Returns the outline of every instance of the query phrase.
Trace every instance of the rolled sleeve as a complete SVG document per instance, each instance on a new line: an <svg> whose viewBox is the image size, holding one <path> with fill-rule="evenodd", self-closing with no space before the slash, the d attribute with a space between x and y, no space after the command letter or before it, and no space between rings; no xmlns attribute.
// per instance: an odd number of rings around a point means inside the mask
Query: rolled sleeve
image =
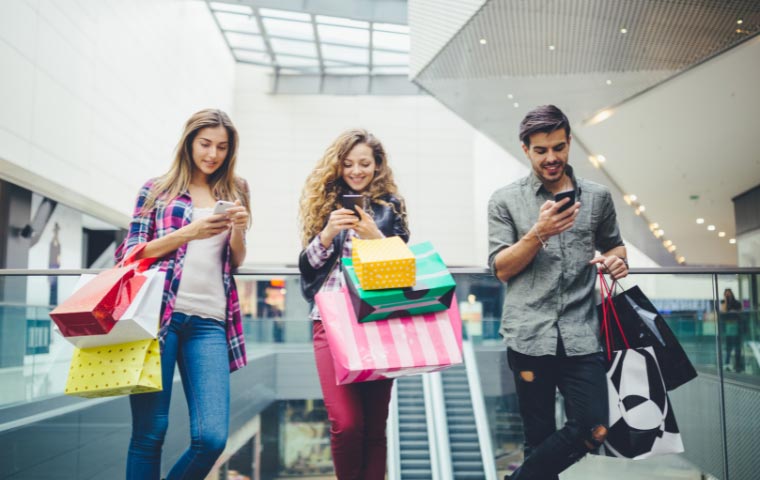
<svg viewBox="0 0 760 480"><path fill-rule="evenodd" d="M149 181L140 189L131 221L129 225L127 236L124 241L115 254L115 260L118 262L128 255L131 250L138 244L151 241L155 236L155 207L149 212L143 212L143 207L149 196L153 183Z"/></svg>
<svg viewBox="0 0 760 480"><path fill-rule="evenodd" d="M516 228L512 217L506 205L506 202L497 196L499 192L496 192L489 201L488 210L488 228L489 250L488 265L494 275L496 274L495 269L495 258L500 251L513 245L517 240Z"/></svg>
<svg viewBox="0 0 760 480"><path fill-rule="evenodd" d="M321 242L320 235L318 233L310 243L306 249L306 256L310 265L316 270L324 266L327 261L330 257L334 250L335 246L331 243L327 249Z"/></svg>
<svg viewBox="0 0 760 480"><path fill-rule="evenodd" d="M613 200L609 191L605 191L602 198L601 218L596 231L595 238L595 245L596 249L603 253L608 251L616 247L625 245L623 241L616 218L616 213Z"/></svg>

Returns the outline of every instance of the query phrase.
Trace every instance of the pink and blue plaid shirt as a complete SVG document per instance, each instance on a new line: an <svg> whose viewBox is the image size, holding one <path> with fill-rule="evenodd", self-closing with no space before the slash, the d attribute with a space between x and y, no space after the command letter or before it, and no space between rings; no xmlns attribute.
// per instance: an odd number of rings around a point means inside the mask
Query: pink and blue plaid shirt
<svg viewBox="0 0 760 480"><path fill-rule="evenodd" d="M139 193L136 205L126 238L116 251L115 256L117 263L123 258L139 243L145 243L173 232L191 223L193 215L192 199L186 191L169 202L157 204L148 215L141 215L142 208L155 181L151 179L143 185ZM231 261L231 251L228 239L222 260L224 289L227 297L226 328L228 351L231 372L245 366L247 362L238 294L232 272ZM184 244L173 253L167 255L158 261L159 268L167 273L163 296L161 326L159 332L159 339L162 345L170 323L182 274L183 263L188 244Z"/></svg>

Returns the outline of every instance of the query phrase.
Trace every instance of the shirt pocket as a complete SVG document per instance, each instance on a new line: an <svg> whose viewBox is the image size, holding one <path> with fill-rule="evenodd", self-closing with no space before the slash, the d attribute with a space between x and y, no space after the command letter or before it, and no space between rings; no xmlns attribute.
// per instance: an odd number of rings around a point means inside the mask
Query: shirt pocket
<svg viewBox="0 0 760 480"><path fill-rule="evenodd" d="M570 237L569 242L571 250L570 255L577 270L582 270L588 266L588 262L594 258L595 250L595 220L596 212L594 212L593 197L591 199L582 199L582 205L573 227L568 232Z"/></svg>

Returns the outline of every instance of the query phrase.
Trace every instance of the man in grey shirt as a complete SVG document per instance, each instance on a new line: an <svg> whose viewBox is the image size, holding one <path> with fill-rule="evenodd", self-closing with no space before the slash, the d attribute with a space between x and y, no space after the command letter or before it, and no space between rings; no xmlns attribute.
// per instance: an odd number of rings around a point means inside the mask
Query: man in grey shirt
<svg viewBox="0 0 760 480"><path fill-rule="evenodd" d="M530 175L494 192L489 202L489 267L500 280L508 283L500 331L505 340L509 363L514 375L525 435L525 462L509 478L515 480L559 479L558 474L601 444L607 433L608 409L606 367L598 336L599 324L596 314L594 292L597 268L601 269L615 279L624 278L628 272L625 247L621 238L610 193L607 187L576 177L568 163L571 141L569 120L556 106L540 106L528 113L521 123L519 135L523 149L532 166ZM555 391L558 387L563 396L568 420L559 431L555 424ZM554 196L561 192L574 197L556 201Z"/></svg>

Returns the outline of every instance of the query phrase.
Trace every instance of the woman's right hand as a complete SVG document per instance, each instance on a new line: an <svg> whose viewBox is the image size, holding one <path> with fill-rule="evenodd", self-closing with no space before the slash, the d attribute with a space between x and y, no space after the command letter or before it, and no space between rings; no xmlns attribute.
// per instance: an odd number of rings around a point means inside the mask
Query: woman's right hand
<svg viewBox="0 0 760 480"><path fill-rule="evenodd" d="M183 228L187 229L186 234L188 241L210 238L211 237L227 231L230 227L229 215L225 214L214 214L207 217L200 218L191 222L190 224Z"/></svg>
<svg viewBox="0 0 760 480"><path fill-rule="evenodd" d="M320 239L323 245L327 248L335 237L342 231L348 229L353 228L359 220L352 210L343 208L331 212L326 225L320 235Z"/></svg>

